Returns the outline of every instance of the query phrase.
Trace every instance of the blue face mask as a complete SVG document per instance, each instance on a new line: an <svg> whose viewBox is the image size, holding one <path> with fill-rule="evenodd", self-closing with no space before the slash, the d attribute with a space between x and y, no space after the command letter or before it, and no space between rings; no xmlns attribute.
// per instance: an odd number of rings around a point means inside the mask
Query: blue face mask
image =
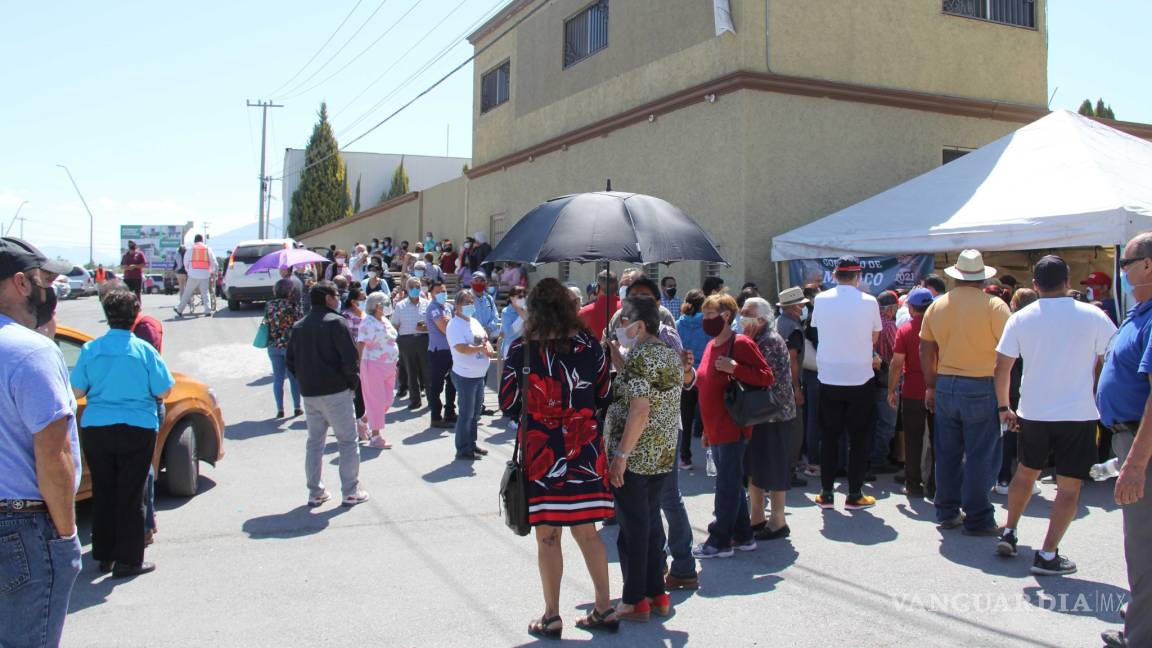
<svg viewBox="0 0 1152 648"><path fill-rule="evenodd" d="M436 294L434 298L438 304L445 304L447 301L447 292L441 292Z"/></svg>
<svg viewBox="0 0 1152 648"><path fill-rule="evenodd" d="M1126 271L1122 270L1120 273L1120 280L1121 290L1129 299L1129 301L1134 303L1136 301L1133 295L1133 290L1134 288L1130 282Z"/></svg>
<svg viewBox="0 0 1152 648"><path fill-rule="evenodd" d="M414 277L420 278L424 277L426 271L422 270L415 270L413 274Z"/></svg>
<svg viewBox="0 0 1152 648"><path fill-rule="evenodd" d="M461 314L465 317L472 318L475 314L475 304L468 304L461 307Z"/></svg>
<svg viewBox="0 0 1152 648"><path fill-rule="evenodd" d="M411 298L419 298L421 292L419 288L412 288L408 290L408 296Z"/></svg>

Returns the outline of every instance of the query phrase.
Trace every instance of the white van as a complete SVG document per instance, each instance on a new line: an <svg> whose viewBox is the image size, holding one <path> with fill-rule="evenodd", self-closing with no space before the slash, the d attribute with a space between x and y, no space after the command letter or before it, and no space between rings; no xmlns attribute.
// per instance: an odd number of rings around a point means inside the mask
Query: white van
<svg viewBox="0 0 1152 648"><path fill-rule="evenodd" d="M238 244L230 256L224 276L223 285L224 294L230 310L239 310L246 302L269 301L273 296L274 285L280 278L277 269L246 274L249 267L265 255L283 249L294 247L296 243L291 237L281 239L265 239L245 241Z"/></svg>

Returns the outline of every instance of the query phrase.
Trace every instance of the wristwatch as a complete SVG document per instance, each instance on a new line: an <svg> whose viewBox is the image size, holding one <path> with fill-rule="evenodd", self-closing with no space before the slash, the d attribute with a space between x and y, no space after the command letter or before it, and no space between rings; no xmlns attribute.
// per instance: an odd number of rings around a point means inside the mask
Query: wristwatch
<svg viewBox="0 0 1152 648"><path fill-rule="evenodd" d="M626 452L616 451L614 454L615 457L618 457L627 459L629 458L631 453L630 452Z"/></svg>
<svg viewBox="0 0 1152 648"><path fill-rule="evenodd" d="M1002 413L1009 411L1010 408L1007 406L1000 406L997 408L997 412Z"/></svg>

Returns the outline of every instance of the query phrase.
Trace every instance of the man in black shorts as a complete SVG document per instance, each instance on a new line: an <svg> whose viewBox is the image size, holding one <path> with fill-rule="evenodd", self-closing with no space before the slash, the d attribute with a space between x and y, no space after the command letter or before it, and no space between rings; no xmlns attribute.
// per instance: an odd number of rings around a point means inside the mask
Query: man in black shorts
<svg viewBox="0 0 1152 648"><path fill-rule="evenodd" d="M1051 255L1042 258L1034 268L1033 286L1041 298L1010 316L997 347L996 390L1001 423L1019 430L1019 464L1008 493L1008 518L996 548L998 555L1009 557L1017 555L1017 526L1031 496L1033 484L1047 463L1050 453L1054 454L1058 489L1042 548L1036 551L1031 572L1038 575L1059 575L1075 573L1076 564L1059 554L1058 545L1076 514L1081 486L1096 458L1096 429L1099 417L1094 397L1094 381L1116 327L1102 310L1067 297L1069 268L1059 256ZM1010 370L1018 357L1024 360L1018 413L1009 408Z"/></svg>

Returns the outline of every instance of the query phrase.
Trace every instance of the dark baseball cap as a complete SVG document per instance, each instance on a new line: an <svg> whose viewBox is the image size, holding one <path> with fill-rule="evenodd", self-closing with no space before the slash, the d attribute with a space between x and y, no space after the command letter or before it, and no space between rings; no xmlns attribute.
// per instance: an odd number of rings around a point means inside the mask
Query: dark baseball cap
<svg viewBox="0 0 1152 648"><path fill-rule="evenodd" d="M0 279L6 279L18 273L37 268L53 274L66 274L72 270L72 266L67 263L51 260L33 245L21 239L13 237L1 237L0 242Z"/></svg>
<svg viewBox="0 0 1152 648"><path fill-rule="evenodd" d="M838 258L836 265L836 271L843 272L858 272L862 269L860 261L857 257L850 255L846 255Z"/></svg>
<svg viewBox="0 0 1152 648"><path fill-rule="evenodd" d="M1069 275L1069 268L1065 261L1060 257L1056 255L1046 255L1039 260L1035 265L1033 272L1034 279L1039 286L1044 287L1055 287L1063 285L1068 279Z"/></svg>
<svg viewBox="0 0 1152 648"><path fill-rule="evenodd" d="M885 290L876 297L879 307L887 307L896 305L898 302L898 297L892 290Z"/></svg>

